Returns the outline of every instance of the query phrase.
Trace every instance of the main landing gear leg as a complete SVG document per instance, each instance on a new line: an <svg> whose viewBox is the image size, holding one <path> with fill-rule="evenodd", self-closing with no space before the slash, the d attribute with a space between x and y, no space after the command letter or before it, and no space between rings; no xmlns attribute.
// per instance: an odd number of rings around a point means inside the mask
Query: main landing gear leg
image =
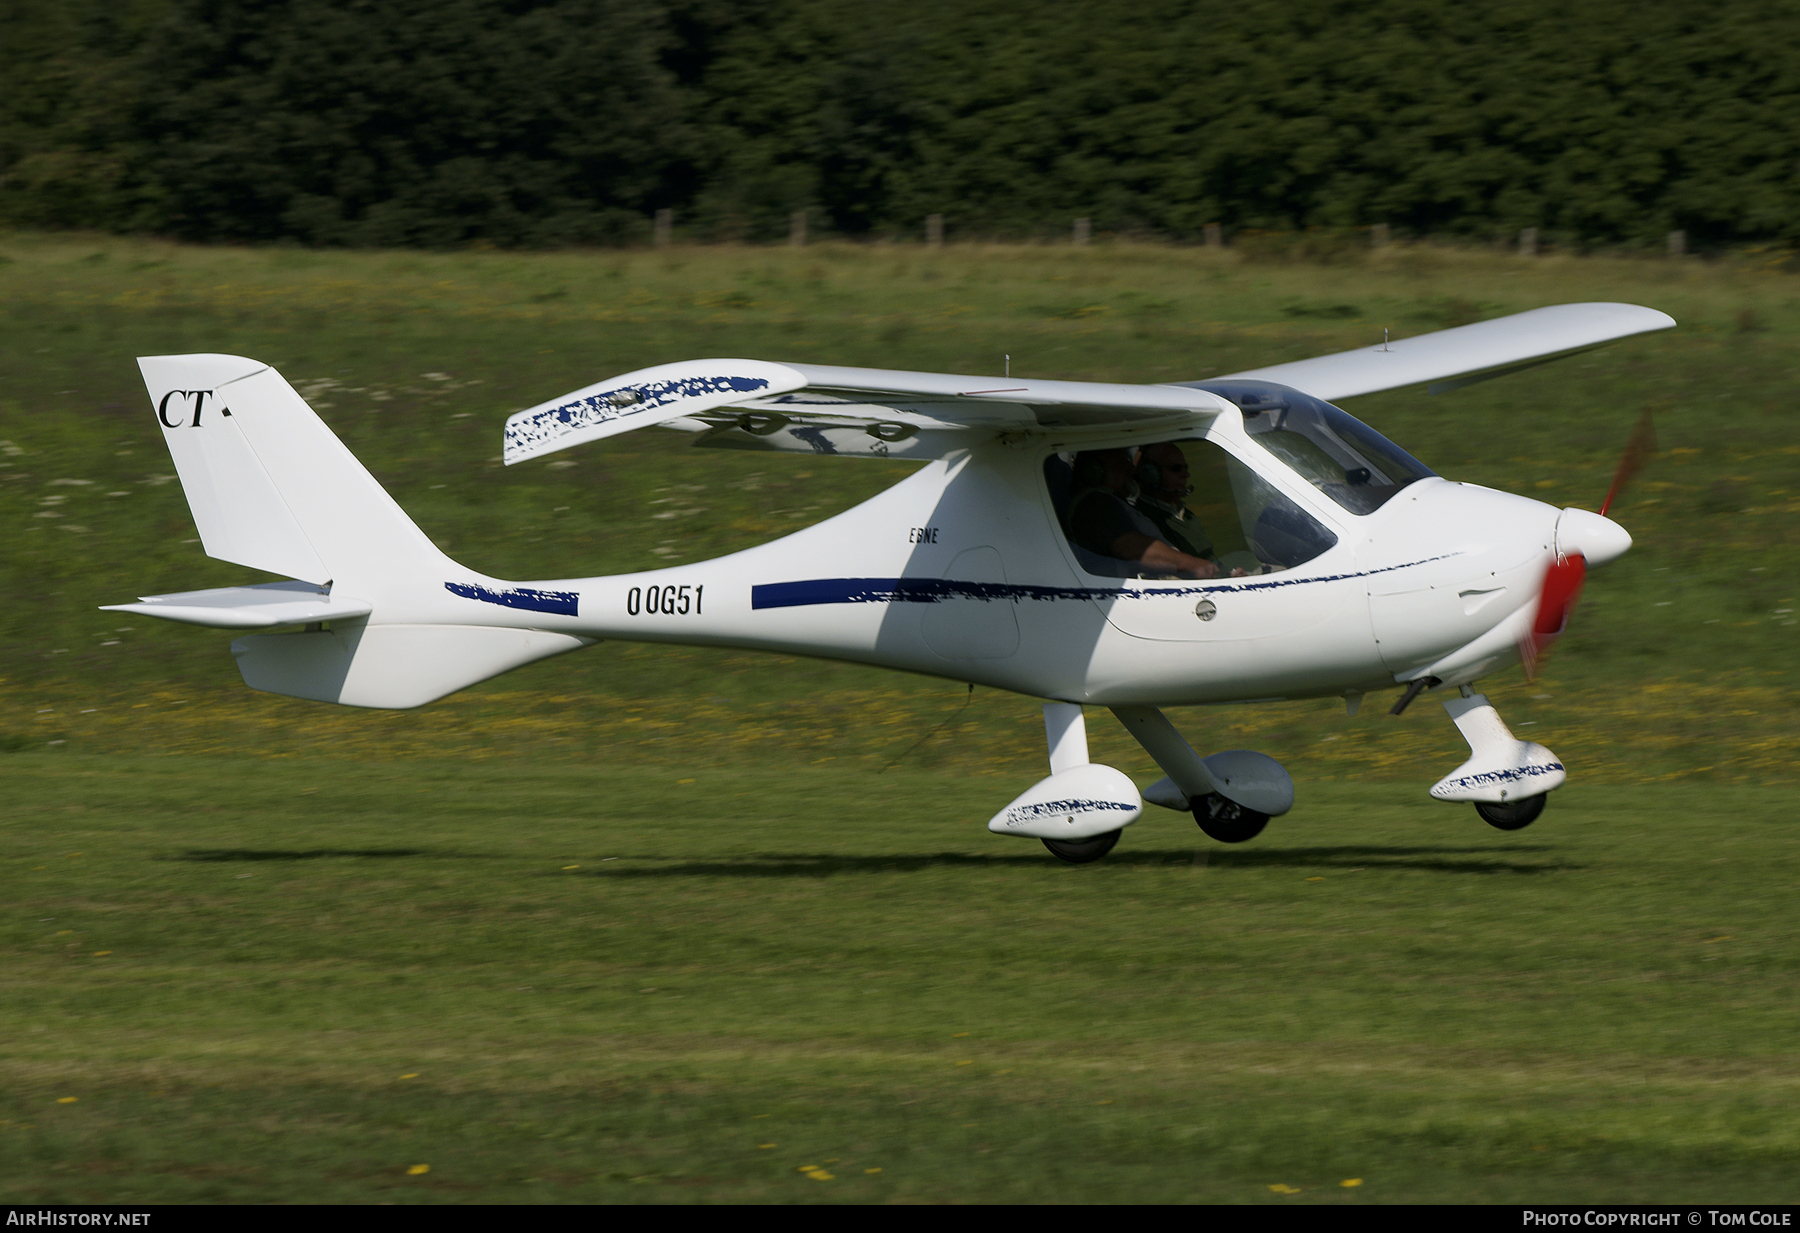
<svg viewBox="0 0 1800 1233"><path fill-rule="evenodd" d="M1043 707L1051 775L1089 763L1089 757L1083 708L1079 705L1063 703L1048 703ZM1090 863L1107 855L1120 839L1121 830L1113 830L1088 838L1071 840L1045 837L1040 840L1046 849L1063 861L1073 864Z"/></svg>
<svg viewBox="0 0 1800 1233"><path fill-rule="evenodd" d="M1071 864L1089 863L1106 855L1118 841L1121 830L1139 818L1143 804L1133 781L1120 770L1089 761L1082 706L1074 703L1051 702L1044 709L1051 774L1013 800L989 821L988 829L995 833L1039 838L1052 854Z"/></svg>
<svg viewBox="0 0 1800 1233"><path fill-rule="evenodd" d="M1535 743L1521 741L1510 732L1486 697L1463 685L1458 697L1446 698L1442 704L1469 745L1472 757L1430 789L1430 795L1439 800L1472 802L1481 819L1500 830L1519 830L1531 824L1543 812L1547 794L1566 781L1566 770L1551 751Z"/></svg>
<svg viewBox="0 0 1800 1233"><path fill-rule="evenodd" d="M1286 813L1293 805L1292 780L1280 764L1264 755L1245 750L1228 751L1202 759L1156 707L1118 705L1113 712L1168 776L1144 791L1144 799L1167 808L1191 810L1201 831L1219 842L1242 843L1260 834L1271 817Z"/></svg>

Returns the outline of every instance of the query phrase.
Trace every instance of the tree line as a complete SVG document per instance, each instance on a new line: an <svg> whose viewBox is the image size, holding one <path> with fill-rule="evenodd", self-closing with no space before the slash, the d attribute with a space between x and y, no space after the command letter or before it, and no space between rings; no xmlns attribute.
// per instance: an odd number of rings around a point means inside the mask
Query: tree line
<svg viewBox="0 0 1800 1233"><path fill-rule="evenodd" d="M1646 246L1682 229L1693 246L1800 241L1800 10L1762 1L1497 0L1481 7L1440 0L1140 0L1130 7L1066 0L70 0L12 0L0 22L12 65L0 101L0 220L17 226L88 227L199 239L342 245L600 245L648 240L654 211L672 209L682 233L709 239L775 240L804 209L814 234L918 235L927 214L942 214L950 236L1022 238L1062 233L1080 216L1098 231L1197 239L1206 226L1285 232L1387 224L1393 234L1496 238L1534 227L1546 243Z"/></svg>

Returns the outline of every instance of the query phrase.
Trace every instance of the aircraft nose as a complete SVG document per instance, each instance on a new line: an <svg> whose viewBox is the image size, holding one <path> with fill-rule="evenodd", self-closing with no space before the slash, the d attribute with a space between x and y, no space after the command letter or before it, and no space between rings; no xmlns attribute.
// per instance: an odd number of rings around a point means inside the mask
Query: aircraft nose
<svg viewBox="0 0 1800 1233"><path fill-rule="evenodd" d="M1575 508L1565 508L1556 523L1555 540L1558 554L1563 556L1581 554L1590 567L1604 565L1620 556L1632 546L1632 538L1621 525L1602 515Z"/></svg>

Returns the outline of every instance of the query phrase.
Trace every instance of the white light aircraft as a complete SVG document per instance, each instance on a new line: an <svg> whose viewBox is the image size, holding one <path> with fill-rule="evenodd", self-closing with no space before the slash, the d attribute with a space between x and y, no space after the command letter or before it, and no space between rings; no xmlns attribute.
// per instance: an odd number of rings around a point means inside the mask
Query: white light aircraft
<svg viewBox="0 0 1800 1233"><path fill-rule="evenodd" d="M1243 842L1293 806L1292 779L1276 760L1247 750L1198 755L1160 707L1340 696L1353 714L1366 692L1401 689L1396 713L1423 691L1437 696L1470 747L1470 758L1429 789L1438 800L1471 802L1488 823L1509 831L1533 822L1566 770L1544 746L1516 739L1472 682L1524 659L1527 669L1565 624L1586 569L1619 557L1632 540L1608 517L1442 478L1331 401L1430 381L1453 387L1675 323L1647 307L1591 302L1550 307L1390 343L1203 381L1140 385L953 375L727 359L675 363L624 374L510 416L503 435L508 465L651 425L691 432L698 447L919 460L915 473L862 505L785 538L714 560L616 576L514 582L484 576L441 553L273 368L242 356L203 354L141 358L141 370L207 555L293 580L149 597L108 609L251 633L230 644L246 684L258 690L361 707L414 708L518 666L611 639L746 648L864 662L1043 698L1050 774L994 815L991 832L1040 838L1054 855L1077 864L1103 856L1149 803L1188 812L1214 840ZM1109 707L1167 775L1141 793L1124 773L1088 759L1085 706Z"/></svg>

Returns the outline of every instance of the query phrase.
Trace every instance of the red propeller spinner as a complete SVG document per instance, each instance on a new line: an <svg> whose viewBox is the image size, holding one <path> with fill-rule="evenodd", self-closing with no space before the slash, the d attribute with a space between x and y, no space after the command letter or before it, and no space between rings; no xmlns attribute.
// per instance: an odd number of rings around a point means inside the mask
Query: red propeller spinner
<svg viewBox="0 0 1800 1233"><path fill-rule="evenodd" d="M1558 555L1545 572L1530 632L1519 641L1519 655L1528 680L1534 679L1540 664L1557 637L1566 630L1584 583L1588 563L1586 554L1573 546L1588 536L1570 534L1570 550L1565 550L1563 524L1572 515L1581 515L1579 521L1590 534L1614 539L1624 532L1614 524L1604 523L1615 532L1607 537L1601 522L1628 482L1657 450L1651 414L1645 409L1627 445L1614 478L1597 517L1578 510L1567 510L1558 523ZM1630 543L1627 535L1623 544L1603 559L1618 555Z"/></svg>

